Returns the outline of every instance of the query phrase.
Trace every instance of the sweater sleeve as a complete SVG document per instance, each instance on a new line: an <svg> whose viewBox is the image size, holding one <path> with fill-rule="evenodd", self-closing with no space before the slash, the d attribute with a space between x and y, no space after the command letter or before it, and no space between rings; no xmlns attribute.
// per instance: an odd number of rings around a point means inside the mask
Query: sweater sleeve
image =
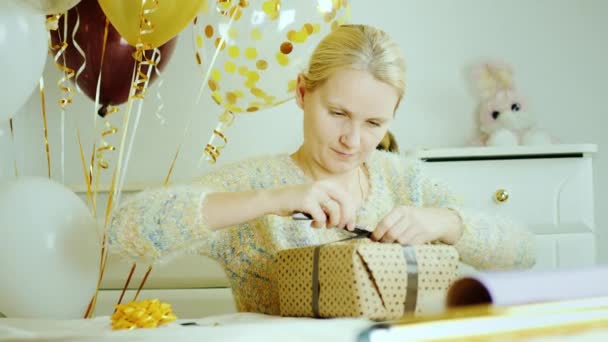
<svg viewBox="0 0 608 342"><path fill-rule="evenodd" d="M256 186L251 180L256 179L255 166L250 163L240 163L222 167L210 172L191 184L145 190L132 196L122 203L113 213L108 230L109 249L127 259L148 264L164 263L176 256L197 252L203 253L221 240L221 231L210 230L201 211L208 193L216 192L248 190Z"/></svg>

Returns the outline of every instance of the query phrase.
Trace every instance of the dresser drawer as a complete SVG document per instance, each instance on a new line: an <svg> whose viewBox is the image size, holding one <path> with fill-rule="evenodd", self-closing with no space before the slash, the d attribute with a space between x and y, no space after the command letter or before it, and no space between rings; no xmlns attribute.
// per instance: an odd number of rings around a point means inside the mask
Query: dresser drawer
<svg viewBox="0 0 608 342"><path fill-rule="evenodd" d="M590 158L573 158L506 159L496 160L485 160L426 162L427 175L445 183L463 199L466 206L492 213L503 214L525 223L537 234L574 233L592 232L594 228L593 207L592 173ZM501 201L497 200L497 194L506 193L509 198L503 197Z"/></svg>

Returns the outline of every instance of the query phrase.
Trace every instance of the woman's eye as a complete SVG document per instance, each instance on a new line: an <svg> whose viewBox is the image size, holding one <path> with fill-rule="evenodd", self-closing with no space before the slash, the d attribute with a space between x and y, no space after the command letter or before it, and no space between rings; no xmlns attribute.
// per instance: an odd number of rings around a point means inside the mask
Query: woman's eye
<svg viewBox="0 0 608 342"><path fill-rule="evenodd" d="M369 121L368 123L373 126L377 127L381 126L381 124L377 122L373 121Z"/></svg>
<svg viewBox="0 0 608 342"><path fill-rule="evenodd" d="M331 114L337 116L344 116L344 113L335 111L331 111Z"/></svg>

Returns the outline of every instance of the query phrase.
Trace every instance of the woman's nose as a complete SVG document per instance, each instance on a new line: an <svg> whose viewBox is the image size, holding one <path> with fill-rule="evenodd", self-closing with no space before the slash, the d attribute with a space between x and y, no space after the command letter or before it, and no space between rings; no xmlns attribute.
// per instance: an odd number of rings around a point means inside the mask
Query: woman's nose
<svg viewBox="0 0 608 342"><path fill-rule="evenodd" d="M359 147L360 143L360 133L359 128L354 126L350 127L347 127L347 128L342 134L340 138L340 142L344 145L350 149L357 148Z"/></svg>

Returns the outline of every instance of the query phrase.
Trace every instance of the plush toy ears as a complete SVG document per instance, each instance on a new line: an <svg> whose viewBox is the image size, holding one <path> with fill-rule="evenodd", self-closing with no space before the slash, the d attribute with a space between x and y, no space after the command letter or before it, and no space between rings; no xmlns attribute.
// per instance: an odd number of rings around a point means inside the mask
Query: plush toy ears
<svg viewBox="0 0 608 342"><path fill-rule="evenodd" d="M472 81L477 95L482 99L486 99L495 96L498 92L503 91L513 90L513 74L511 66L503 62L485 62L474 66L471 73Z"/></svg>

